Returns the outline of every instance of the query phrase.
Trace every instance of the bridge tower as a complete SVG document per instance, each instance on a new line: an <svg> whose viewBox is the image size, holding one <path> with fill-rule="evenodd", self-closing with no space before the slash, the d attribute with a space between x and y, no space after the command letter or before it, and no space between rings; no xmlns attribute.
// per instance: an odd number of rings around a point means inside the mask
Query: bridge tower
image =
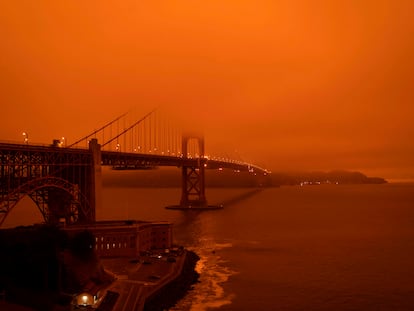
<svg viewBox="0 0 414 311"><path fill-rule="evenodd" d="M189 208L194 207L207 207L207 202L205 194L205 189L204 144L204 136L187 133L182 136L182 153L184 159L188 159L188 145L190 140L195 139L197 140L198 144L199 159L196 166L185 164L182 167L182 194L180 204L180 206Z"/></svg>

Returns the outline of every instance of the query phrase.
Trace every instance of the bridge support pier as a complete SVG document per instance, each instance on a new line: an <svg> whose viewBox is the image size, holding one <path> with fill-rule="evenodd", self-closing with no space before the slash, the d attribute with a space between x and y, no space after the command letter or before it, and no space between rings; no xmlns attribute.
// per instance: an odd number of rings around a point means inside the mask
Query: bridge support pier
<svg viewBox="0 0 414 311"><path fill-rule="evenodd" d="M202 161L198 161L198 166L182 166L182 194L180 204L183 207L191 208L194 207L207 207L207 202L205 194L205 170L204 165ZM183 135L182 140L182 150L183 156L186 160L188 157L188 143L190 139L197 139L198 143L198 148L200 160L204 158L204 137L200 135L199 136L191 135Z"/></svg>
<svg viewBox="0 0 414 311"><path fill-rule="evenodd" d="M203 165L199 167L188 167L186 166L182 167L182 194L180 204L182 207L186 207L190 208L195 207L207 207L207 202L205 194L205 176L204 167Z"/></svg>
<svg viewBox="0 0 414 311"><path fill-rule="evenodd" d="M204 143L204 137L200 135L199 136L191 135L182 136L182 151L184 159L188 159L188 141L191 139L197 139L198 143L198 147L199 157L196 165L192 164L184 164L182 168L182 192L180 205L176 206L169 206L165 208L172 209L188 210L195 209L201 210L218 209L223 207L221 206L208 206L205 191L205 174ZM194 164L194 161L189 162Z"/></svg>

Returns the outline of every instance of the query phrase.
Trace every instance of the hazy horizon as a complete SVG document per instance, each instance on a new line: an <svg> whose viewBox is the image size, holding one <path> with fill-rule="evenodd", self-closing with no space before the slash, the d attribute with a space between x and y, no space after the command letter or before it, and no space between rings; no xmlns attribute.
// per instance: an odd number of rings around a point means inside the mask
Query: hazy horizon
<svg viewBox="0 0 414 311"><path fill-rule="evenodd" d="M86 3L49 1L20 3L6 0L0 4L0 34L2 38L0 57L0 140L23 141L22 132L30 133L30 142L51 143L53 139L64 136L69 144L130 109L138 119L156 107L179 124L204 131L207 153L229 153L274 171L299 170L352 170L389 179L414 179L414 154L413 91L414 47L412 43L414 2L408 1L349 1L343 2L298 0L294 1L186 1L141 3L130 0L100 2L92 1Z"/></svg>

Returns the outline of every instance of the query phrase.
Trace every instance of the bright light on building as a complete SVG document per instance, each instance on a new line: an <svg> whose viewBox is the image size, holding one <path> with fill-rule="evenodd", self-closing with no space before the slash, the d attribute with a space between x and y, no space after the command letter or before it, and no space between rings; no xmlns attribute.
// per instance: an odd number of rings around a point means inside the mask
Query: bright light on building
<svg viewBox="0 0 414 311"><path fill-rule="evenodd" d="M80 306L86 307L87 306L91 306L95 303L94 298L91 294L85 292L80 294L76 297L75 305Z"/></svg>
<svg viewBox="0 0 414 311"><path fill-rule="evenodd" d="M87 295L83 295L82 298L82 302L85 306L87 304L88 300L88 296Z"/></svg>

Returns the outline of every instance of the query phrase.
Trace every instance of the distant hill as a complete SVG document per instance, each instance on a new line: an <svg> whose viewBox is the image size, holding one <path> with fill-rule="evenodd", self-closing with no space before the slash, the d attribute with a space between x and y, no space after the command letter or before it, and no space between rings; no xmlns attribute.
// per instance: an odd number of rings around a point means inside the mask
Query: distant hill
<svg viewBox="0 0 414 311"><path fill-rule="evenodd" d="M334 170L336 171L324 172L306 172L284 173L272 173L272 182L282 185L293 185L306 183L311 184L378 184L387 183L386 179L379 177L369 177L360 172L354 171L348 171Z"/></svg>

